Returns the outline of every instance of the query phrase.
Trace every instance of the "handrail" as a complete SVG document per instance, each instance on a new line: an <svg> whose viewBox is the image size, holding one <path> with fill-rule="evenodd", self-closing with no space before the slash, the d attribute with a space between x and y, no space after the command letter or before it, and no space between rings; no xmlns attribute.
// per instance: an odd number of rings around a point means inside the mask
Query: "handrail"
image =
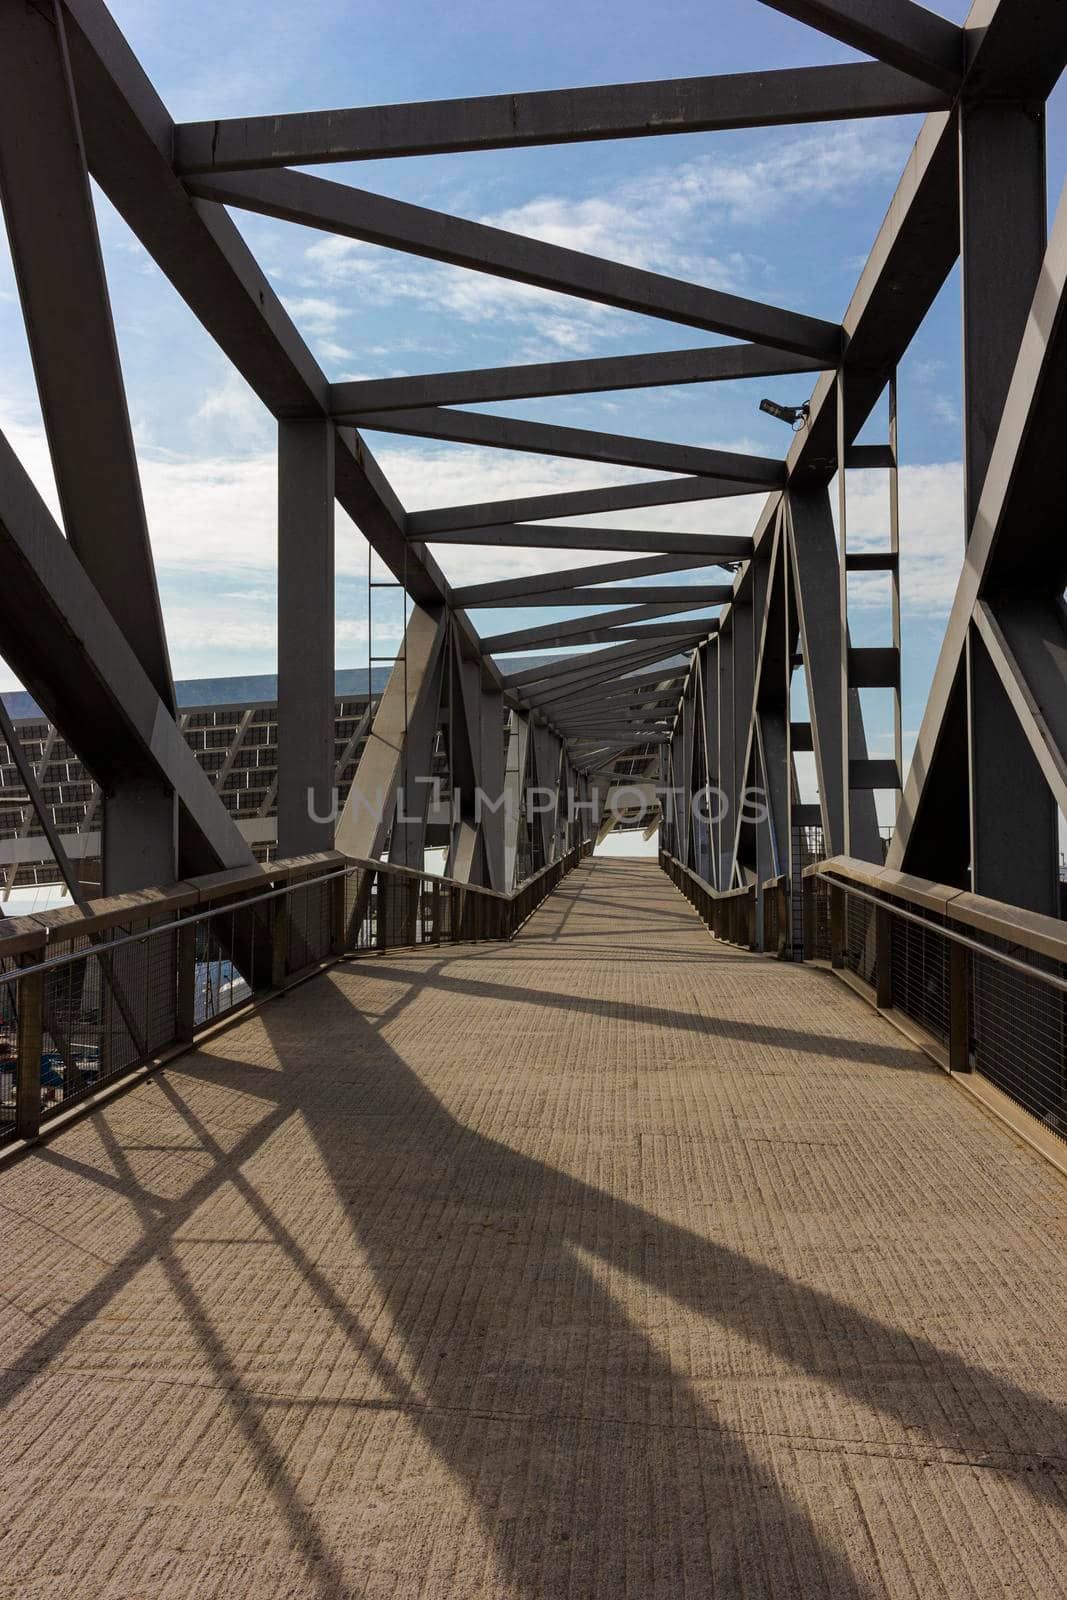
<svg viewBox="0 0 1067 1600"><path fill-rule="evenodd" d="M838 856L815 863L805 869L804 877L817 876L875 890L894 899L914 903L985 933L1057 961L1067 962L1067 924L1056 918L1033 912L963 890L846 856ZM946 928L950 937L959 937ZM984 952L988 954L988 947L979 945Z"/></svg>
<svg viewBox="0 0 1067 1600"><path fill-rule="evenodd" d="M1067 994L1067 979L990 946L961 933L949 923L933 923L928 919L894 904L892 908L893 916L921 928L927 932L934 931L954 944L991 959L1028 977L1038 977L1042 983ZM848 896L879 908L885 908L886 901L867 890L858 888L849 880ZM829 873L819 874L834 884L840 881Z"/></svg>
<svg viewBox="0 0 1067 1600"><path fill-rule="evenodd" d="M1067 923L864 860L840 856L810 864L793 884L786 874L746 889L718 892L676 858L663 851L660 864L720 940L828 965L985 1106L1062 1170L1067 1173ZM803 909L802 942L796 913Z"/></svg>
<svg viewBox="0 0 1067 1600"><path fill-rule="evenodd" d="M0 971L0 1139L36 1140L44 1121L124 1082L137 1070L188 1049L201 1029L258 1003L338 958L430 944L510 939L561 879L593 849L587 840L541 868L510 893L398 865L330 852L205 876L165 888L103 901L0 923L0 957L9 970ZM53 1084L62 1088L62 1103L48 1104Z"/></svg>
<svg viewBox="0 0 1067 1600"><path fill-rule="evenodd" d="M758 891L755 883L724 891L716 890L687 865L666 851L661 851L659 858L661 867L690 902L705 923L717 938L750 949L758 948Z"/></svg>
<svg viewBox="0 0 1067 1600"><path fill-rule="evenodd" d="M235 901L243 908L283 898L296 882L326 883L348 877L355 871L372 872L393 878L423 882L511 905L574 852L545 865L509 893L391 863L347 856L337 852L324 852L319 856L301 857L259 868L255 878L249 869L239 869L234 882L224 885L215 882L223 874L211 874L207 880L193 879L167 889L109 898L103 901L0 921L0 958L11 957L73 939L86 939L141 917L152 920L150 926L102 941L98 947L110 952L149 937L175 932L218 917L220 900ZM19 967L19 976L48 971L84 958L85 949L71 950ZM158 921L168 910L188 907L203 881L210 883L211 909ZM255 895L243 894L241 889L257 882L273 883L280 877L284 881ZM334 861L344 863L333 871L315 872L314 865ZM107 906L106 910L94 915L93 905Z"/></svg>

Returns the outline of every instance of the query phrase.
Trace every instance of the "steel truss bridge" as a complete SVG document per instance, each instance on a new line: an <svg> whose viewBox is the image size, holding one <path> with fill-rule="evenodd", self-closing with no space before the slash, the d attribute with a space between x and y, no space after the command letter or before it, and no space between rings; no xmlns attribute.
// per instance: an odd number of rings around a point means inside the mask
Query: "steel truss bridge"
<svg viewBox="0 0 1067 1600"><path fill-rule="evenodd" d="M0 922L0 1151L13 1200L1 1214L12 1277L3 1414L19 1465L9 1488L10 1578L28 1593L550 1595L1060 1595L1067 1543L1062 1269L1067 1126L1067 936L1061 916L1058 827L1067 810L1067 566L1061 462L1067 403L1067 203L1046 222L1045 104L1067 61L1063 0L976 0L962 27L908 0L762 0L870 58L854 64L175 124L101 0L0 0L0 191L64 527L0 437L0 652L42 711L33 728L0 721L18 813L0 855L8 886L51 861L74 906ZM304 170L342 163L921 113L923 124L849 304L836 323L389 198ZM94 181L278 425L278 690L253 820L235 799L257 716L238 707L211 752L176 699L89 180ZM232 220L260 215L710 333L714 346L334 383L324 373ZM902 762L898 366L958 262L962 322L965 561L910 765ZM776 459L486 413L483 404L807 373L814 385L787 454ZM409 512L365 443L367 430L596 463L646 477L600 487ZM384 688L358 707L334 695L334 517L339 504L408 598L407 631ZM631 822L655 787L659 863L594 859L602 807L626 789ZM539 573L454 587L437 563L452 544L545 552ZM882 575L887 644L854 643L849 601L868 574ZM871 471L887 486L883 544L856 538L855 487ZM715 532L719 501L758 495L750 534ZM891 708L892 752L877 752L863 723L872 692ZM701 532L641 527L665 506L700 511ZM508 610L544 607L569 619L509 628Z"/></svg>

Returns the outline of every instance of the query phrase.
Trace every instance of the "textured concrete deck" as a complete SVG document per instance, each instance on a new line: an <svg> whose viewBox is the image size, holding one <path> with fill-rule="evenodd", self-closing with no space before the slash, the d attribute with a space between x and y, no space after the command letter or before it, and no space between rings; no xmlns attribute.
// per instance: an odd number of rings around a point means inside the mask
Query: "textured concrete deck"
<svg viewBox="0 0 1067 1600"><path fill-rule="evenodd" d="M70 1130L1 1176L4 1287L1 1595L137 1600L295 1596L574 1597L1061 1596L1067 1571L1067 1189L835 979L716 946L656 866L603 861L575 872L514 944L385 956L316 979Z"/></svg>

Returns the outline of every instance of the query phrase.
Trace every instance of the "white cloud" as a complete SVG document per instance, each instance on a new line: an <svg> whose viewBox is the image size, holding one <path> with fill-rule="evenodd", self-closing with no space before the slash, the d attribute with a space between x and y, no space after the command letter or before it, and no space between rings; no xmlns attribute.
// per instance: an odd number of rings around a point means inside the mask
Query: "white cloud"
<svg viewBox="0 0 1067 1600"><path fill-rule="evenodd" d="M212 451L199 456L141 452L142 483L176 670L182 676L234 670L268 670L275 649L276 461L272 447L232 457ZM650 474L595 464L476 449L401 445L381 450L380 462L403 503L413 510L650 480ZM962 468L958 461L901 469L901 563L905 634L910 615L934 623L950 606L962 560ZM431 544L432 553L450 581L458 585L614 559L611 553ZM560 521L560 525L635 526L744 536L752 531L764 497L747 496ZM361 609L360 589L366 574L366 543L346 517L338 513L337 572L349 589L342 597L337 649L354 654L366 637L365 618L346 612ZM854 474L849 486L850 548L876 548L885 543L888 497L885 473ZM59 510L41 426L22 423L4 430L54 512ZM884 585L850 590L856 607L885 610ZM396 636L396 621L384 611L375 625L376 644Z"/></svg>
<svg viewBox="0 0 1067 1600"><path fill-rule="evenodd" d="M769 280L775 283L774 298L787 304L796 299L793 283L777 283L763 256L735 248L723 238L727 226L755 229L818 205L843 203L873 183L888 182L897 176L906 148L897 132L858 124L784 137L758 155L704 156L678 167L656 166L622 182L606 194L579 198L544 193L508 209L482 214L477 220L526 236L737 293L765 297ZM621 331L623 314L547 290L409 256L331 235L306 246L292 277L304 294L286 301L299 324L313 334L333 331L339 324L338 300L322 298L324 289L358 288L361 306L414 302L485 330L497 323L523 327L528 342L516 352L521 360L543 359L561 351L582 355Z"/></svg>
<svg viewBox="0 0 1067 1600"><path fill-rule="evenodd" d="M964 543L962 464L956 461L900 468L901 597L903 611L944 614L951 605L962 564ZM887 546L888 514L888 474L874 471L850 474L847 503L850 549L879 549ZM850 595L861 605L884 607L887 603L884 578L850 583Z"/></svg>

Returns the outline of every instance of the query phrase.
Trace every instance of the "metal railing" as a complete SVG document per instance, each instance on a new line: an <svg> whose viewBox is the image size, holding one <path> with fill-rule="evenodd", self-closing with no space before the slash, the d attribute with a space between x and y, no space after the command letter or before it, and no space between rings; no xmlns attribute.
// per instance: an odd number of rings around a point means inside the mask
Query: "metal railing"
<svg viewBox="0 0 1067 1600"><path fill-rule="evenodd" d="M809 867L804 877L806 957L843 972L877 1007L906 1023L909 1030L948 1071L977 1077L1059 1139L1067 1143L1067 926L1061 921L867 863L839 857Z"/></svg>
<svg viewBox="0 0 1067 1600"><path fill-rule="evenodd" d="M802 875L803 945L800 949L791 926L789 882L784 876L721 894L669 853L661 852L660 864L718 939L768 954L789 955L833 968L907 1031L937 1062L953 1073L1028 1138L1043 1130L1037 1142L1058 1161L1067 1162L1067 923L851 858L838 857L809 864Z"/></svg>
<svg viewBox="0 0 1067 1600"><path fill-rule="evenodd" d="M668 853L660 851L660 866L690 902L706 925L718 939L757 950L757 887L755 883L744 887L722 892L715 890L693 870Z"/></svg>
<svg viewBox="0 0 1067 1600"><path fill-rule="evenodd" d="M0 919L0 1142L35 1139L48 1120L149 1064L186 1049L203 1030L342 956L427 944L508 939L592 846L586 842L544 868L510 894L384 863L357 861L334 852L215 874L155 890L28 917Z"/></svg>

